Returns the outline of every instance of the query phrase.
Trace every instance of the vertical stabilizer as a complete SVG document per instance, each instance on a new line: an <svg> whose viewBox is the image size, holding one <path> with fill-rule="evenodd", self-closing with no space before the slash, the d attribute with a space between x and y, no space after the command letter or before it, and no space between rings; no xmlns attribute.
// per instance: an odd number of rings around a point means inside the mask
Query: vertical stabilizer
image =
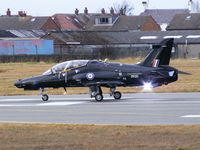
<svg viewBox="0 0 200 150"><path fill-rule="evenodd" d="M174 39L166 39L164 40L150 52L142 63L140 63L140 65L148 67L158 67L162 65L169 65L173 43Z"/></svg>

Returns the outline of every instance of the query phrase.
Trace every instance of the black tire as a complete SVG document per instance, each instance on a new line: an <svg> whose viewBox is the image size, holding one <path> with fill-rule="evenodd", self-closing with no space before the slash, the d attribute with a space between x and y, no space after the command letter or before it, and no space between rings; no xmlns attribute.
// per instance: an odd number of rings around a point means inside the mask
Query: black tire
<svg viewBox="0 0 200 150"><path fill-rule="evenodd" d="M95 100L99 102L103 100L103 95L102 94L98 94L95 96Z"/></svg>
<svg viewBox="0 0 200 150"><path fill-rule="evenodd" d="M42 100L44 101L48 101L49 97L49 96L45 94L43 95L42 96Z"/></svg>
<svg viewBox="0 0 200 150"><path fill-rule="evenodd" d="M115 93L114 91L113 97L116 99L121 99L121 95L122 95L120 92L116 91Z"/></svg>

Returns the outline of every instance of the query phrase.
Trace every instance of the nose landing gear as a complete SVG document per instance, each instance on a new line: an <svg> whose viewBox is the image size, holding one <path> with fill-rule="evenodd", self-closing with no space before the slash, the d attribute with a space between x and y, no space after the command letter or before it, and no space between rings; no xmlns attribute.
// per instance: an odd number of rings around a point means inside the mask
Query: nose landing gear
<svg viewBox="0 0 200 150"><path fill-rule="evenodd" d="M42 101L48 101L49 100L49 96L46 94L43 93L46 91L44 88L41 88L40 91L41 91L40 96L41 94ZM67 90L65 86L64 89L65 93L67 93Z"/></svg>
<svg viewBox="0 0 200 150"><path fill-rule="evenodd" d="M41 97L43 101L48 101L49 97L47 94L43 94L45 91L45 89L43 88L40 89L41 93Z"/></svg>
<svg viewBox="0 0 200 150"><path fill-rule="evenodd" d="M43 102L44 101L48 101L49 97L47 94L43 94L42 97Z"/></svg>

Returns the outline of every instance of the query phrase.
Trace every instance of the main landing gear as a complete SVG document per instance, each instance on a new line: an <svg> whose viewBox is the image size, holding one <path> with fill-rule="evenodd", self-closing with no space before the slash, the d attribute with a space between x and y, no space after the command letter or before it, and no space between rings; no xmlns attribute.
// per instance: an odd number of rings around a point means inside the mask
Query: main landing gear
<svg viewBox="0 0 200 150"><path fill-rule="evenodd" d="M102 91L100 86L91 86L90 89L90 95L92 99L94 97L96 101L102 101L103 99Z"/></svg>
<svg viewBox="0 0 200 150"><path fill-rule="evenodd" d="M103 100L103 93L100 86L94 86L90 87L90 95L92 99L94 97L96 101L98 101L99 102ZM121 99L122 94L118 91L114 91L117 89L115 88L110 88L110 96L113 96L115 100L116 99L117 101L117 99Z"/></svg>
<svg viewBox="0 0 200 150"><path fill-rule="evenodd" d="M120 93L122 92L116 91L115 92L116 88L110 88L110 96L112 96L116 99L121 99L122 94Z"/></svg>
<svg viewBox="0 0 200 150"><path fill-rule="evenodd" d="M101 94L96 94L95 96L95 100L98 101L102 101L103 99L103 95Z"/></svg>

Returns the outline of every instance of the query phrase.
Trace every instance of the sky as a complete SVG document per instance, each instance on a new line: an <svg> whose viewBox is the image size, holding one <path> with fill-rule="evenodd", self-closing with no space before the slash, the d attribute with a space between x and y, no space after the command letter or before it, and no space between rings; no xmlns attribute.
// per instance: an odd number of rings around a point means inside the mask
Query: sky
<svg viewBox="0 0 200 150"><path fill-rule="evenodd" d="M100 12L101 8L105 8L106 11L109 12L109 8L113 6L113 4L117 3L121 4L124 0L15 0L17 1L9 0L3 0L1 1L0 10L0 15L5 15L7 8L10 8L11 12L13 15L18 13L18 11L23 11L27 12L28 15L37 16L50 16L57 13L74 13L75 8L78 8L80 13L83 12L84 8L87 7L90 14L91 13ZM188 1L190 0L149 0L149 9L181 9L188 8ZM134 6L134 10L133 14L137 15L141 13L143 10L142 1L144 0L126 0Z"/></svg>

